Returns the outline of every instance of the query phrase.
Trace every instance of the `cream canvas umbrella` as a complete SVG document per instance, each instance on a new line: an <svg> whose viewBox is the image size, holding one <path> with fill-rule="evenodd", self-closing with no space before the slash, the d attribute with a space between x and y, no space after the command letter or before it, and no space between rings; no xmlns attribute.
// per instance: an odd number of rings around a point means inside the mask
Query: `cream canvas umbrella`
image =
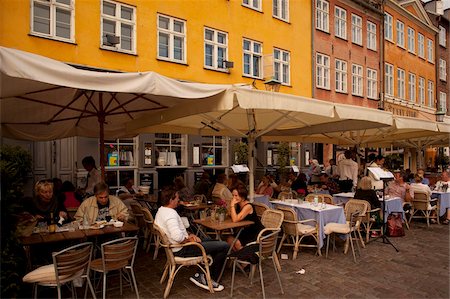
<svg viewBox="0 0 450 299"><path fill-rule="evenodd" d="M116 138L124 136L132 136L125 131L125 123L151 111L161 111L182 102L190 102L196 99L214 99L226 96L229 85L217 85L182 82L162 76L153 72L127 73L112 73L82 70L49 58L9 48L0 47L0 100L2 137L29 140L53 140L61 138L75 136L96 137L100 138L100 163L104 176L104 138Z"/></svg>
<svg viewBox="0 0 450 299"><path fill-rule="evenodd" d="M376 110L373 118L369 119L353 112L354 107L339 105L330 102L317 100L305 97L258 90L236 86L226 92L233 95L212 100L208 99L198 100L193 103L182 103L173 107L157 113L149 114L128 123L126 128L131 132L172 132L188 134L207 135L234 136L247 138L249 149L249 187L251 196L253 196L254 184L254 167L253 163L254 143L256 139L275 130L284 131L299 129L307 131L312 128L331 123L335 125L346 123L356 128L361 128L383 126L388 126L392 124L392 115L387 112Z"/></svg>

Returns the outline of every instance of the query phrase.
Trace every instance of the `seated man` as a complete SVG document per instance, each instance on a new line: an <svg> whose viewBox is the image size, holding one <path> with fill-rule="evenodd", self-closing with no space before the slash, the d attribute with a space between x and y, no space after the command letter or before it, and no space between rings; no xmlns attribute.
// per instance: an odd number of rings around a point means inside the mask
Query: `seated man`
<svg viewBox="0 0 450 299"><path fill-rule="evenodd" d="M104 220L109 221L112 217L112 219L119 220L124 222L128 220L128 210L124 203L118 198L114 196L109 195L109 188L107 184L103 182L99 182L94 187L94 194L96 195L90 197L83 202L78 209L75 215L75 220L84 220L85 215L87 220L91 224L95 222Z"/></svg>
<svg viewBox="0 0 450 299"><path fill-rule="evenodd" d="M414 194L409 184L406 183L407 175L399 171L394 171L394 181L391 181L386 188L385 194L393 197L397 197L401 198L403 202L403 206L405 211L409 210L411 206L410 202L414 195Z"/></svg>
<svg viewBox="0 0 450 299"><path fill-rule="evenodd" d="M204 247L206 254L211 255L213 262L210 268L211 277L213 281L212 283L214 291L221 291L225 288L216 282L219 276L229 248L228 244L226 242L214 240L202 240L193 234L187 232L181 218L175 210L179 203L179 193L172 189L168 189L161 192L161 205L155 217L155 224L159 226L165 233L172 244L183 244L189 242L198 242ZM175 256L184 257L190 257L202 255L199 248L195 246L185 246L187 247L175 248L171 248ZM208 286L203 272L199 272L190 278L193 283L202 288L208 290Z"/></svg>
<svg viewBox="0 0 450 299"><path fill-rule="evenodd" d="M418 192L425 193L429 199L430 197L431 199L431 194L432 192L429 186L423 182L423 176L421 176L419 172L415 174L414 179L415 182L410 184L412 192ZM429 208L436 205L438 201L431 201L430 204ZM431 215L435 217L436 212L437 211L432 211ZM432 222L434 224L438 222L434 219L431 219L431 224Z"/></svg>
<svg viewBox="0 0 450 299"><path fill-rule="evenodd" d="M443 171L441 176L441 180L439 180L436 184L434 189L435 191L444 192L449 192L450 190L449 185L450 187L450 173L447 171ZM450 209L447 209L446 218L442 223L445 224L449 224L450 216Z"/></svg>
<svg viewBox="0 0 450 299"><path fill-rule="evenodd" d="M320 177L320 182L321 180L320 187L324 190L328 190L329 194L332 195L340 192L339 189L339 187L336 182L331 179L327 173L322 173Z"/></svg>

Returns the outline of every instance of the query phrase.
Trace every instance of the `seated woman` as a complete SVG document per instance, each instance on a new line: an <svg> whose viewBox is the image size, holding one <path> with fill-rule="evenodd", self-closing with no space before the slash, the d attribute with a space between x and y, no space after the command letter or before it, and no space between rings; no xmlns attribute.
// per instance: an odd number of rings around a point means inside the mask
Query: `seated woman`
<svg viewBox="0 0 450 299"><path fill-rule="evenodd" d="M63 204L59 201L56 198L53 194L53 184L51 180L41 180L36 183L35 188L35 195L32 200L25 205L25 210L38 219L38 222L50 222L52 214L54 218L59 217L66 219L68 218L67 211Z"/></svg>
<svg viewBox="0 0 450 299"><path fill-rule="evenodd" d="M272 197L274 191L270 183L269 177L266 175L264 175L261 180L261 182L258 186L255 191L256 194L260 194Z"/></svg>
<svg viewBox="0 0 450 299"><path fill-rule="evenodd" d="M370 203L372 209L379 208L381 207L381 204L378 198L375 190L373 190L371 177L366 176L362 178L361 179L359 183L359 187L356 191L354 197L354 199L366 200Z"/></svg>
<svg viewBox="0 0 450 299"><path fill-rule="evenodd" d="M244 220L249 220L255 223L246 227L242 230L240 235L233 248L235 251L240 250L244 246L249 243L255 241L259 233L264 227L258 217L255 210L252 205L247 199L248 193L244 186L240 186L232 191L233 198L231 201L231 209L230 207L231 218L233 222L238 222ZM231 245L235 238L230 236L226 241Z"/></svg>

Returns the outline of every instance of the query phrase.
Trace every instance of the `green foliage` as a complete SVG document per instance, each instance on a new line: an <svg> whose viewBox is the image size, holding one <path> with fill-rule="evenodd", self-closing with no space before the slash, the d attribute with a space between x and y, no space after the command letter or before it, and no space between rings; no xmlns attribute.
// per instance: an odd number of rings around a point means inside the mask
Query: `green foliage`
<svg viewBox="0 0 450 299"><path fill-rule="evenodd" d="M440 164L441 165L443 170L444 169L450 164L450 158L442 153L439 153L436 158L435 161L436 166L437 168Z"/></svg>
<svg viewBox="0 0 450 299"><path fill-rule="evenodd" d="M24 188L28 175L31 170L32 160L30 153L19 147L14 147L5 145L0 148L1 193L1 233L2 237L1 248L1 298L13 298L19 296L22 275L21 271L25 271L25 262L22 249L14 233L15 232L16 220L14 216L21 198L23 197Z"/></svg>
<svg viewBox="0 0 450 299"><path fill-rule="evenodd" d="M385 158L384 167L390 170L402 169L403 163L403 158L398 154L390 154L392 155L387 155Z"/></svg>
<svg viewBox="0 0 450 299"><path fill-rule="evenodd" d="M248 160L248 145L245 143L241 141L239 141L233 145L233 155L235 159L235 163L238 164L247 164Z"/></svg>
<svg viewBox="0 0 450 299"><path fill-rule="evenodd" d="M290 152L289 145L287 142L283 142L278 145L277 150L278 154L277 163L279 167L278 172L279 172L279 176L282 177L284 176L287 170L286 168L289 164L289 158Z"/></svg>

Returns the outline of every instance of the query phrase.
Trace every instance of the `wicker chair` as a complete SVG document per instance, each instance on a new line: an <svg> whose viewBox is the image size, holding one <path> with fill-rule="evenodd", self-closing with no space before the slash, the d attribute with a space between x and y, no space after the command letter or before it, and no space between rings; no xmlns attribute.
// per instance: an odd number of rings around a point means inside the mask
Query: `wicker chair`
<svg viewBox="0 0 450 299"><path fill-rule="evenodd" d="M284 215L282 211L271 209L267 209L263 214L261 218L261 222L264 226L266 228L270 228L277 229L281 228L284 219ZM278 271L281 271L281 265L279 261L277 256L275 254L274 258Z"/></svg>
<svg viewBox="0 0 450 299"><path fill-rule="evenodd" d="M298 197L294 194L294 191L283 191L279 193L277 199L282 200L289 199L293 199Z"/></svg>
<svg viewBox="0 0 450 299"><path fill-rule="evenodd" d="M348 243L350 243L355 264L356 262L356 256L354 247L353 240L361 241L361 237L357 235L360 226L361 220L361 215L365 215L367 211L367 206L364 202L360 200L353 200L349 200L345 206L345 213L347 222L346 224L336 223L328 223L324 228L324 232L327 236L327 241L326 258L328 258L328 253L330 237L331 234L344 234L347 236L345 249L343 253L346 253L348 249ZM359 250L359 243L357 242L358 252Z"/></svg>
<svg viewBox="0 0 450 299"><path fill-rule="evenodd" d="M209 269L209 265L212 263L211 258L207 256L205 250L201 244L194 242L189 242L184 244L172 245L164 231L158 226L155 223L153 226L154 230L159 237L160 242L160 246L164 247L166 254L167 261L164 270L163 274L160 280L161 285L165 281L168 275L168 281L164 293L164 298L168 297L176 275L180 269L184 266L190 266L197 265L205 275L208 285L210 293L214 293L212 282ZM200 256L190 257L178 257L173 254L172 248L184 247L187 246L198 246L202 253Z"/></svg>
<svg viewBox="0 0 450 299"><path fill-rule="evenodd" d="M253 202L252 204L258 217L261 218L264 212L265 211L269 209L269 208L266 204L258 202Z"/></svg>
<svg viewBox="0 0 450 299"><path fill-rule="evenodd" d="M256 241L246 245L247 248L253 248L253 253L257 254L257 262L259 270L260 279L263 296L265 299L265 290L263 276L262 265L262 261L268 259L272 259L272 262L281 291L281 294L284 294L284 292L281 281L278 271L279 271L277 263L277 255L275 250L276 248L277 239L280 229L278 228L264 228L259 234ZM239 252L233 255L236 257L233 262L233 267L231 287L231 292L230 296L233 297L233 292L236 268L237 265L250 265L251 269L250 274L251 285L253 283L253 279L254 273L256 269L256 264L252 264L248 259L240 259ZM243 248L239 251L243 252ZM246 256L249 254L246 252Z"/></svg>
<svg viewBox="0 0 450 299"><path fill-rule="evenodd" d="M142 211L143 207L137 202L131 202L130 205L132 211L134 215L134 218L135 224L139 227L138 236L144 240L144 241L142 245L144 250L147 246L148 234L147 225L144 219L144 215Z"/></svg>
<svg viewBox="0 0 450 299"><path fill-rule="evenodd" d="M376 218L375 215L378 214L381 220L381 209L379 208L371 209L371 206L369 202L365 200L359 200L366 204L366 213L363 215L361 215L361 224L365 232L366 238L365 236L365 243L368 243L370 238L371 232L377 231L381 234L383 234L383 231L382 226L379 228L374 229L373 226L376 222ZM358 230L358 232L360 236L361 239L360 230ZM362 241L361 241L363 245L364 242ZM363 247L365 247L364 244ZM360 199L355 199L358 200Z"/></svg>
<svg viewBox="0 0 450 299"><path fill-rule="evenodd" d="M439 207L438 204L431 206L431 202L437 201L437 199L431 199L427 193L419 192L414 192L414 196L411 203L412 207L411 214L409 221L410 223L413 218L426 218L428 228L430 225L430 219L435 219L439 225L439 219L437 211L439 211ZM434 215L431 215L432 211L435 211ZM419 211L422 215L416 215Z"/></svg>
<svg viewBox="0 0 450 299"><path fill-rule="evenodd" d="M154 222L154 219L150 211L146 208L142 208L142 211L146 225L146 233L145 233L147 241L146 251L148 254L151 244L155 245L154 259L156 259L158 253L159 245L159 240L157 236L154 232L153 226Z"/></svg>
<svg viewBox="0 0 450 299"><path fill-rule="evenodd" d="M318 236L319 229L317 221L314 219L308 219L299 221L297 214L292 208L278 206L278 209L284 213L283 230L283 236L280 242L277 252L279 253L283 245L293 246L294 250L292 260L296 259L300 247L312 247L316 248L318 255L321 256L319 237ZM315 245L301 244L302 240L306 237L313 237L316 243ZM291 245L283 243L290 237L292 241Z"/></svg>
<svg viewBox="0 0 450 299"><path fill-rule="evenodd" d="M122 296L122 270L128 270L131 275L131 280L128 276L132 290L134 288L137 298L139 298L139 294L136 280L134 272L134 262L139 239L136 237L126 237L106 242L101 245L102 258L96 259L91 262L91 270L102 273L103 279L103 299L106 299L107 279L107 274L112 271L119 270L120 280L120 293Z"/></svg>
<svg viewBox="0 0 450 299"><path fill-rule="evenodd" d="M86 279L86 286L85 296L86 298L88 286L94 299L95 297L95 293L93 287L89 278L90 264L93 248L92 242L86 242L75 245L58 252L54 252L52 255L53 259L53 264L40 267L30 272L23 277L23 281L29 283L34 283L33 293L34 298L37 298L37 289L38 285L49 287L56 287L57 289L58 298L61 298L61 285L68 283L71 283L72 298L76 298L76 293L73 284L74 280L82 279Z"/></svg>

